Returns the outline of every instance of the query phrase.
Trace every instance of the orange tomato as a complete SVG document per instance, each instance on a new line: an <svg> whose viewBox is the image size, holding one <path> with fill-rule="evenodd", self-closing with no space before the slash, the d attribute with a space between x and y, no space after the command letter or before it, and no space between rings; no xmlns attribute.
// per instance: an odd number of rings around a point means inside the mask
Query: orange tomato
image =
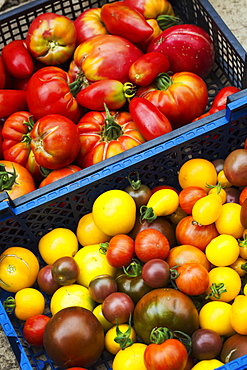
<svg viewBox="0 0 247 370"><path fill-rule="evenodd" d="M21 289L31 287L35 283L39 270L39 263L37 257L29 249L21 247L10 247L3 252L0 257L0 287L6 290L6 291L16 293Z"/></svg>

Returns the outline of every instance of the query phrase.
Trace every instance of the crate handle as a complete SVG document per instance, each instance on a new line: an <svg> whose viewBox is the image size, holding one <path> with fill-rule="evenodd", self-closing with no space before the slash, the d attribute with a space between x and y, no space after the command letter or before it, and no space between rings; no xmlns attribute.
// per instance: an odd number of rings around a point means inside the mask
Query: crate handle
<svg viewBox="0 0 247 370"><path fill-rule="evenodd" d="M237 100L233 101L228 104L227 103L226 112L226 118L229 122L232 121L233 121L239 118L247 115L247 94Z"/></svg>

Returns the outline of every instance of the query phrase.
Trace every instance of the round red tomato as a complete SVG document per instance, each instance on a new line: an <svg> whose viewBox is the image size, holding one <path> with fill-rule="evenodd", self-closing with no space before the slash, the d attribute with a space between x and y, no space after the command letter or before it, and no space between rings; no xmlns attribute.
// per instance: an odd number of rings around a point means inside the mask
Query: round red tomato
<svg viewBox="0 0 247 370"><path fill-rule="evenodd" d="M152 228L148 228L141 231L136 235L135 242L135 254L141 261L146 262L154 258L166 259L170 250L170 244L166 236L165 236L159 231Z"/></svg>
<svg viewBox="0 0 247 370"><path fill-rule="evenodd" d="M166 260L170 267L171 268L175 266L182 265L185 263L198 263L202 264L209 272L211 265L206 256L204 252L198 248L191 245L179 245L171 249Z"/></svg>
<svg viewBox="0 0 247 370"><path fill-rule="evenodd" d="M191 215L193 206L196 202L199 199L207 195L206 191L203 188L195 186L189 186L181 191L179 194L179 202L180 206L183 210L185 212L189 215Z"/></svg>
<svg viewBox="0 0 247 370"><path fill-rule="evenodd" d="M146 141L145 140L136 126L128 112L119 112L111 111L111 113L92 111L87 113L82 117L77 126L79 131L80 139L80 149L76 161L79 166L83 168L87 167L123 152L129 149L137 146Z"/></svg>
<svg viewBox="0 0 247 370"><path fill-rule="evenodd" d="M207 269L203 265L199 263L184 263L173 270L174 274L173 276L177 286L179 290L188 295L194 296L202 294L207 290L209 283L209 277Z"/></svg>
<svg viewBox="0 0 247 370"><path fill-rule="evenodd" d="M56 170L54 170L48 174L48 176L40 183L39 188L40 188L54 182L59 180L70 175L75 173L81 170L81 168L77 166L71 164L67 166Z"/></svg>
<svg viewBox="0 0 247 370"><path fill-rule="evenodd" d="M180 220L176 227L175 233L177 240L180 244L187 244L192 245L204 251L209 242L214 238L219 235L219 234L214 223L207 225L199 225L195 223L193 217L189 215Z"/></svg>
<svg viewBox="0 0 247 370"><path fill-rule="evenodd" d="M1 177L0 193L6 191L9 195L11 199L15 199L30 192L35 190L36 188L34 180L31 174L26 168L15 162L1 160L0 164L1 172L0 179Z"/></svg>
<svg viewBox="0 0 247 370"><path fill-rule="evenodd" d="M50 319L51 318L45 315L34 315L27 319L24 324L23 330L23 334L24 338L30 345L38 347L42 347L43 345L43 336L46 325Z"/></svg>
<svg viewBox="0 0 247 370"><path fill-rule="evenodd" d="M131 262L134 256L134 244L135 244L133 239L127 235L123 234L118 234L114 236L113 236L108 244L107 250L106 253L106 258L109 264L114 267L117 268L122 268L123 266L127 267Z"/></svg>
<svg viewBox="0 0 247 370"><path fill-rule="evenodd" d="M34 154L36 160L39 165L45 168L52 169L57 169L62 168L72 163L75 159L78 153L80 145L78 129L76 125L69 119L61 115L55 114L50 114L39 119L35 124L30 134L31 140L31 148Z"/></svg>

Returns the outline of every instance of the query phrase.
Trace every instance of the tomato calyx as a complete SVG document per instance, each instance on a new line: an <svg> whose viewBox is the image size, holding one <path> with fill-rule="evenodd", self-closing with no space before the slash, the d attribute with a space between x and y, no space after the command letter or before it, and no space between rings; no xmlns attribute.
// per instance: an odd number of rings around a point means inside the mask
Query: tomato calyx
<svg viewBox="0 0 247 370"><path fill-rule="evenodd" d="M12 165L13 171L14 172L8 171L7 171L4 165L0 163L0 190L1 192L5 190L11 190L16 180L17 176L17 174L14 165Z"/></svg>
<svg viewBox="0 0 247 370"><path fill-rule="evenodd" d="M73 82L69 83L68 85L70 89L71 94L72 92L73 97L77 97L76 96L80 91L88 86L89 86L89 82L87 78L86 77L83 72L79 72L76 78Z"/></svg>
<svg viewBox="0 0 247 370"><path fill-rule="evenodd" d="M145 220L150 223L154 221L157 217L157 216L154 211L152 207L150 207L143 205L140 209L140 223L143 223Z"/></svg>
<svg viewBox="0 0 247 370"><path fill-rule="evenodd" d="M242 270L247 273L247 262L241 265L241 270Z"/></svg>
<svg viewBox="0 0 247 370"><path fill-rule="evenodd" d="M190 336L187 334L181 331L177 330L172 331L166 327L154 327L151 332L150 335L150 339L151 343L158 344L156 345L161 344L167 340L172 339L176 339L180 341L186 348L189 354L191 351L192 341Z"/></svg>
<svg viewBox="0 0 247 370"><path fill-rule="evenodd" d="M224 283L218 283L220 284L213 283L210 287L211 292L204 298L207 299L211 297L213 297L217 299L219 299L221 298L221 294L227 292L227 291L226 287Z"/></svg>
<svg viewBox="0 0 247 370"><path fill-rule="evenodd" d="M126 348L131 346L133 344L133 340L130 338L131 332L131 314L130 316L128 329L124 332L122 332L119 328L118 321L117 319L116 330L116 336L114 339L115 342L119 345L122 350L126 349Z"/></svg>
<svg viewBox="0 0 247 370"><path fill-rule="evenodd" d="M6 298L3 303L3 306L7 313L12 313L14 310L16 306L16 303L14 297L10 296L11 297Z"/></svg>
<svg viewBox="0 0 247 370"><path fill-rule="evenodd" d="M126 267L123 266L123 270L126 275L130 277L135 277L140 276L142 272L142 268L140 262L136 260L134 260Z"/></svg>
<svg viewBox="0 0 247 370"><path fill-rule="evenodd" d="M247 234L245 234L243 240L239 239L238 238L239 247L242 248L247 247Z"/></svg>
<svg viewBox="0 0 247 370"><path fill-rule="evenodd" d="M23 134L22 139L22 141L21 142L29 144L31 143L31 140L30 133L34 126L34 123L33 116L30 116L27 121L24 121L23 124L28 127L27 128L28 130L26 134Z"/></svg>
<svg viewBox="0 0 247 370"><path fill-rule="evenodd" d="M127 82L123 84L123 91L124 95L128 101L135 96L137 90L137 86L130 82Z"/></svg>
<svg viewBox="0 0 247 370"><path fill-rule="evenodd" d="M161 73L157 76L155 82L156 80L156 86L158 90L168 90L168 89L173 83L172 79L169 74L169 72L167 73Z"/></svg>
<svg viewBox="0 0 247 370"><path fill-rule="evenodd" d="M129 177L131 176L130 174L126 177L129 182L130 185L133 190L139 190L142 184L140 178L139 173L136 171L134 171L133 174L136 174L137 178L137 180L133 180Z"/></svg>
<svg viewBox="0 0 247 370"><path fill-rule="evenodd" d="M103 125L102 136L102 141L107 141L107 142L111 141L116 140L121 136L123 135L123 130L121 126L115 121L117 113L115 115L111 115L110 112L105 103L104 104L106 115L105 124Z"/></svg>
<svg viewBox="0 0 247 370"><path fill-rule="evenodd" d="M227 186L224 186L220 183L222 182L218 182L216 185L212 185L208 184L205 186L210 189L211 189L215 188L216 190L216 194L220 194L221 190L225 188Z"/></svg>
<svg viewBox="0 0 247 370"><path fill-rule="evenodd" d="M172 26L182 24L182 20L178 17L166 14L160 14L156 19L157 22L161 30L163 31L168 28Z"/></svg>

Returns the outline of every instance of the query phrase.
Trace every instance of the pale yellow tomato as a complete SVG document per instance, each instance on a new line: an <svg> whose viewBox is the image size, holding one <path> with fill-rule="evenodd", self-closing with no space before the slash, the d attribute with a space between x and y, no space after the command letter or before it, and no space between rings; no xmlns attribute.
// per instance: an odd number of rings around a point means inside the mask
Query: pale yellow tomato
<svg viewBox="0 0 247 370"><path fill-rule="evenodd" d="M212 224L217 220L221 213L222 206L222 202L221 197L217 194L209 194L197 200L194 205L192 209L192 216L195 221L199 224L206 226Z"/></svg>
<svg viewBox="0 0 247 370"><path fill-rule="evenodd" d="M100 322L104 330L104 332L107 332L110 328L114 326L114 324L109 322L104 316L102 312L102 304L99 304L94 308L93 313L97 318Z"/></svg>
<svg viewBox="0 0 247 370"><path fill-rule="evenodd" d="M80 271L77 280L78 283L88 288L91 280L97 276L106 274L115 277L116 272L116 268L112 267L108 262L105 254L101 253L99 243L94 245L90 245L83 247L75 254L74 259L78 263Z"/></svg>
<svg viewBox="0 0 247 370"><path fill-rule="evenodd" d="M209 272L209 287L206 292L210 297L211 300L215 300L219 301L228 302L232 301L239 293L241 288L241 279L239 275L236 271L229 267L214 267ZM215 294L213 294L214 292L215 290Z"/></svg>
<svg viewBox="0 0 247 370"><path fill-rule="evenodd" d="M212 264L216 266L227 266L233 264L237 259L239 255L239 247L238 242L233 236L229 235L222 234L212 239L205 249L205 252L206 256L211 263Z"/></svg>
<svg viewBox="0 0 247 370"><path fill-rule="evenodd" d="M234 300L232 304L231 315L231 322L232 326L237 333L243 335L247 335L247 319L246 321L247 313L247 296L245 295L238 295Z"/></svg>
<svg viewBox="0 0 247 370"><path fill-rule="evenodd" d="M220 184L217 184L217 185L211 188L210 189L208 193L209 194L217 194L221 197L222 203L223 204L225 203L227 198L227 194L225 190L225 189L220 186L217 186Z"/></svg>
<svg viewBox="0 0 247 370"><path fill-rule="evenodd" d="M95 306L95 303L91 297L88 289L82 285L76 284L71 284L73 285L62 286L55 291L51 298L50 304L50 308L52 315L64 308L69 307L77 306L85 308L92 312Z"/></svg>
<svg viewBox="0 0 247 370"><path fill-rule="evenodd" d="M133 327L131 327L127 324L121 324L117 326L115 325L106 332L105 337L105 347L108 352L114 355L116 355L118 351L119 352L121 348L119 344L114 340L118 335L119 331L120 332L122 337L124 333L127 339L128 337L132 342L136 342L136 333Z"/></svg>
<svg viewBox="0 0 247 370"><path fill-rule="evenodd" d="M144 352L147 346L146 344L140 343L134 343L133 345L123 350L118 351L116 355L113 360L112 366L112 370L131 370L129 369L147 370L145 365L144 362Z"/></svg>
<svg viewBox="0 0 247 370"><path fill-rule="evenodd" d="M219 367L224 365L224 363L216 359L213 359L209 360L203 360L198 362L191 370L213 370L219 368Z"/></svg>
<svg viewBox="0 0 247 370"><path fill-rule="evenodd" d="M231 235L237 239L242 237L244 230L244 228L242 224L241 225L240 216L241 208L240 204L234 203L226 203L222 205L222 210L220 215L216 221L215 224L219 234L226 234Z"/></svg>
<svg viewBox="0 0 247 370"><path fill-rule="evenodd" d="M39 240L38 247L40 254L44 261L48 264L53 264L58 258L66 256L74 256L78 250L78 240L74 232L69 229L65 228L56 228L51 231L47 233Z"/></svg>
<svg viewBox="0 0 247 370"><path fill-rule="evenodd" d="M210 329L215 331L221 336L232 336L235 332L232 326L231 321L231 304L229 303L218 301L212 301L206 303L201 309L199 313L199 324L201 328L206 329Z"/></svg>
<svg viewBox="0 0 247 370"><path fill-rule="evenodd" d="M123 234L127 234L131 231L134 226L136 218L136 205L134 199L126 192L121 190L113 189L103 193L97 197L93 204L92 211L93 219L96 225L104 234L112 236L123 233Z"/></svg>
<svg viewBox="0 0 247 370"><path fill-rule="evenodd" d="M79 243L83 246L107 242L110 240L111 236L105 234L97 227L95 223L91 212L81 217L78 223L76 233Z"/></svg>

